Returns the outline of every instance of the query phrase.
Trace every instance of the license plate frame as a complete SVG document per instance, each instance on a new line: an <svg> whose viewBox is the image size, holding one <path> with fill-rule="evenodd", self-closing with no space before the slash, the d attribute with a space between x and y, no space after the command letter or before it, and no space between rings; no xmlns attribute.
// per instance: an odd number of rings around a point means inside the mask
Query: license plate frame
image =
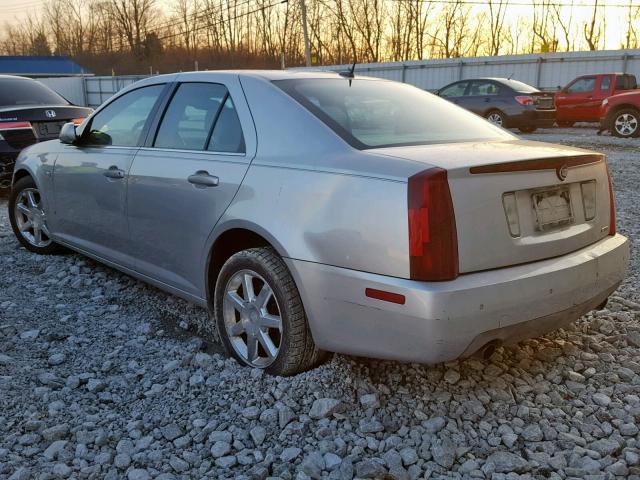
<svg viewBox="0 0 640 480"><path fill-rule="evenodd" d="M532 205L537 231L545 232L573 224L575 220L574 211L571 200L570 186L562 186L560 187L554 187L536 191L531 194Z"/></svg>

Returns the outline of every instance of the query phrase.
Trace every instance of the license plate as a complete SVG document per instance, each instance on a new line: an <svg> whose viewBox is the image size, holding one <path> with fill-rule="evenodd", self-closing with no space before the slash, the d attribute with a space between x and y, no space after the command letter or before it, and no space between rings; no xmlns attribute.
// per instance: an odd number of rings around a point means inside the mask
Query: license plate
<svg viewBox="0 0 640 480"><path fill-rule="evenodd" d="M45 123L40 123L36 124L37 128L38 136L42 138L50 138L57 137L59 134L63 123L59 122L47 122Z"/></svg>
<svg viewBox="0 0 640 480"><path fill-rule="evenodd" d="M563 187L537 192L532 194L532 201L536 222L536 229L539 231L546 231L573 223L574 219L572 208L569 187Z"/></svg>

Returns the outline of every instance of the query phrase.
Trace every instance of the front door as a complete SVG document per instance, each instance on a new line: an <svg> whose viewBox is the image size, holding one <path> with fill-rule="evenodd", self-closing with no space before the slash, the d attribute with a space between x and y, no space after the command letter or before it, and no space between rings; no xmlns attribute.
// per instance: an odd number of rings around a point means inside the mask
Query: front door
<svg viewBox="0 0 640 480"><path fill-rule="evenodd" d="M557 119L561 121L593 121L598 118L597 109L594 111L594 106L599 107L600 103L595 98L596 80L596 76L589 76L576 79L556 95Z"/></svg>
<svg viewBox="0 0 640 480"><path fill-rule="evenodd" d="M469 83L468 81L460 81L447 86L442 89L438 92L438 95L454 103L459 104L461 100L464 96L466 90Z"/></svg>
<svg viewBox="0 0 640 480"><path fill-rule="evenodd" d="M499 102L497 100L498 98L499 88L497 84L488 80L476 80L469 82L471 83L467 93L460 101L460 105L477 114L483 116L486 112L492 108L500 108Z"/></svg>
<svg viewBox="0 0 640 480"><path fill-rule="evenodd" d="M143 139L153 110L165 85L153 85L131 91L117 98L102 109L91 119L77 145L66 145L58 156L54 169L54 205L55 213L52 217L51 229L55 236L72 245L125 266L131 266L128 245L129 236L126 215L127 179L133 158Z"/></svg>
<svg viewBox="0 0 640 480"><path fill-rule="evenodd" d="M138 152L131 168L127 203L130 233L137 271L154 279L197 297L204 297L203 258L206 258L205 246L214 226L236 194L255 151L255 136L249 112L238 81L229 81L227 76L224 83L194 82L179 83L163 115L154 138L150 138L147 145Z"/></svg>

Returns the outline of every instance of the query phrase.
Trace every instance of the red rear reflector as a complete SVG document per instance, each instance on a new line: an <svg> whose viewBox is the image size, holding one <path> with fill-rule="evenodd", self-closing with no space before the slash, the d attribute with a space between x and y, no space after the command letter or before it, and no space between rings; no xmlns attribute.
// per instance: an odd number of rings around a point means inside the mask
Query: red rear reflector
<svg viewBox="0 0 640 480"><path fill-rule="evenodd" d="M71 124L72 123L77 126L78 125L79 125L86 119L84 118L75 118L71 120Z"/></svg>
<svg viewBox="0 0 640 480"><path fill-rule="evenodd" d="M4 130L25 129L31 129L32 127L31 123L29 122L0 122L0 130Z"/></svg>
<svg viewBox="0 0 640 480"><path fill-rule="evenodd" d="M426 281L441 281L455 279L458 275L458 253L457 236L454 212L447 176L447 171L440 168L432 168L419 173L409 178L408 185L408 213L409 235L410 279Z"/></svg>
<svg viewBox="0 0 640 480"><path fill-rule="evenodd" d="M611 176L607 165L607 171L609 191L610 209L610 218L609 231L609 235L616 235L616 222L615 201L614 194Z"/></svg>
<svg viewBox="0 0 640 480"><path fill-rule="evenodd" d="M365 296L379 300L380 300L398 304L403 305L405 304L405 296L400 294L369 288L365 288Z"/></svg>

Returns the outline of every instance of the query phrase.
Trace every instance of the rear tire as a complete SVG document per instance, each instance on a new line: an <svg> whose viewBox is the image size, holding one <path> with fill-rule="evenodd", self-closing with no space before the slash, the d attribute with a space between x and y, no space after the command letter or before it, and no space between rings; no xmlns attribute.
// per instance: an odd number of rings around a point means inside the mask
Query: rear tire
<svg viewBox="0 0 640 480"><path fill-rule="evenodd" d="M572 128L575 123L576 122L568 121L558 121L556 122L558 126L558 127L565 128Z"/></svg>
<svg viewBox="0 0 640 480"><path fill-rule="evenodd" d="M244 250L233 255L224 264L216 282L214 297L214 309L217 328L227 352L243 365L261 369L272 375L289 376L311 369L326 359L328 354L318 349L314 343L298 290L284 262L272 248L263 247Z"/></svg>
<svg viewBox="0 0 640 480"><path fill-rule="evenodd" d="M613 135L620 138L629 138L638 137L640 134L640 112L633 108L624 108L613 115L609 124L609 128L612 134Z"/></svg>
<svg viewBox="0 0 640 480"><path fill-rule="evenodd" d="M525 126L527 127L520 127L518 128L520 132L525 133L532 133L536 131L537 129L537 127L529 126Z"/></svg>
<svg viewBox="0 0 640 480"><path fill-rule="evenodd" d="M9 217L12 229L19 242L28 250L37 254L48 255L64 253L66 249L52 241L47 225L43 199L33 179L28 176L20 179L14 184L9 197Z"/></svg>
<svg viewBox="0 0 640 480"><path fill-rule="evenodd" d="M491 123L502 128L506 128L506 115L502 112L498 110L492 110L486 113L485 118Z"/></svg>

